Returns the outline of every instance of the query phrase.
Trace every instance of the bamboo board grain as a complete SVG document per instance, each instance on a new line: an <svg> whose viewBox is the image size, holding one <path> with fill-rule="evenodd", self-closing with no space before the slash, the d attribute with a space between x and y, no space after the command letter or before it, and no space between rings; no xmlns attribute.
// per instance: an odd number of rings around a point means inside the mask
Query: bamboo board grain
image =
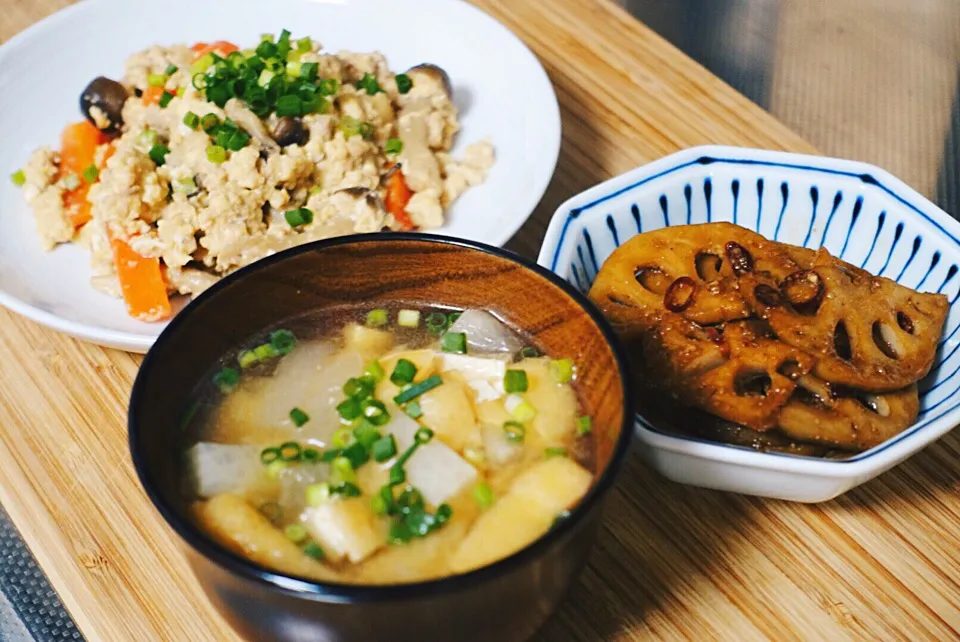
<svg viewBox="0 0 960 642"><path fill-rule="evenodd" d="M607 507L605 526L588 568L559 613L538 636L541 641L591 640L960 640L960 434L954 433L890 473L833 502L811 507L678 486L654 475L634 456ZM127 454L124 421L128 393L140 359L62 337L5 311L0 311L0 346L7 358L0 372L0 438L5 456L0 469L0 499L85 635L92 640L235 640L199 591L170 534L138 488ZM810 146L612 4L590 0L474 0L517 33L543 61L560 97L565 132L558 171L537 213L510 244L516 250L534 257L550 214L561 201L593 183L683 147L714 142L812 153ZM64 5L66 0L4 0L0 23L0 41Z"/></svg>

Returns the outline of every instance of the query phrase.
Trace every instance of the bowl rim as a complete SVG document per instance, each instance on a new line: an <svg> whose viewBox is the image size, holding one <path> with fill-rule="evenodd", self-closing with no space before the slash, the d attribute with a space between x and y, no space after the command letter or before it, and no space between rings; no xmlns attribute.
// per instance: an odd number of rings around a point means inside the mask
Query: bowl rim
<svg viewBox="0 0 960 642"><path fill-rule="evenodd" d="M128 410L128 447L139 482L153 505L170 528L196 553L236 576L303 598L335 603L362 603L378 601L411 599L463 590L471 586L493 580L539 557L601 503L622 469L633 439L634 403L631 395L632 379L622 347L608 322L586 297L556 274L515 252L475 241L424 233L382 233L357 234L316 241L291 248L252 263L223 278L187 306L165 328L144 358L133 385ZM464 573L415 583L365 585L323 582L276 572L254 563L216 544L164 499L155 480L149 475L141 432L135 420L136 410L144 403L143 390L146 381L152 374L159 353L170 339L197 309L215 300L217 292L236 283L249 274L308 252L320 252L333 247L389 242L403 243L415 241L462 247L513 262L543 278L569 296L590 318L610 348L618 370L623 401L620 431L608 464L582 499L558 525L527 546L489 565Z"/></svg>
<svg viewBox="0 0 960 642"><path fill-rule="evenodd" d="M680 150L611 178L572 197L560 205L551 218L538 258L539 264L561 275L567 252L564 247L568 235L582 227L585 220L594 221L606 216L607 212L596 206L605 201L674 172L697 166L707 168L714 164L766 165L775 169L824 173L847 180L859 180L868 188L878 189L900 203L908 217L920 217L960 247L960 223L928 199L884 169L864 162L824 156L723 145L703 145ZM960 401L931 417L925 417L899 434L872 448L847 459L833 460L780 453L755 451L746 447L715 442L700 438L668 434L654 427L637 411L635 422L637 436L645 445L703 459L736 464L752 468L802 473L821 477L852 478L881 471L912 455L948 432L960 417Z"/></svg>

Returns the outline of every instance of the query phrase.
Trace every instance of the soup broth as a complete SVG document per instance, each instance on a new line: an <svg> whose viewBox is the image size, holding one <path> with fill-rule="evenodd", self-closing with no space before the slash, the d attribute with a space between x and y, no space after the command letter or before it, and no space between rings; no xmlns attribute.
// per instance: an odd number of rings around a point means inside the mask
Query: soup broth
<svg viewBox="0 0 960 642"><path fill-rule="evenodd" d="M562 355L545 355L488 312L398 307L394 309L349 309L298 319L251 342L225 359L199 393L200 409L188 426L183 477L193 519L212 539L256 563L280 572L325 581L364 584L412 583L473 570L510 555L541 537L583 497L593 480L591 419L582 413L576 392L576 365ZM319 334L316 327L336 330Z"/></svg>

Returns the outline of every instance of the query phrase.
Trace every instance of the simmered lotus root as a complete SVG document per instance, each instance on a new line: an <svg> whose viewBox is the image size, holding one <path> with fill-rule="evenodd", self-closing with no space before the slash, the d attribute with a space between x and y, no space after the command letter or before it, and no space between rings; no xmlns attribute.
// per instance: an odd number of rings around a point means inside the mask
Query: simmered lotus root
<svg viewBox="0 0 960 642"><path fill-rule="evenodd" d="M804 394L798 394L780 411L779 428L790 437L806 442L827 444L847 449L860 450L869 449L900 433L914 422L919 411L919 402L916 384L901 390L878 394L849 390L840 390L835 386L808 376L797 381Z"/></svg>
<svg viewBox="0 0 960 642"><path fill-rule="evenodd" d="M727 323L722 332L714 328L703 328L677 314L666 314L662 320L642 338L646 367L653 379L681 402L704 410L724 419L735 422L756 430L766 430L776 426L779 414L790 398L796 386L794 380L807 374L813 366L812 357L764 335L763 329L750 321Z"/></svg>
<svg viewBox="0 0 960 642"><path fill-rule="evenodd" d="M806 269L800 270L778 281L768 275L750 274L740 278L740 291L759 317L765 319L780 340L814 355L817 360L815 374L822 379L865 390L880 391L898 390L916 382L929 372L949 306L946 296L919 293L885 278L877 277L837 260L822 249ZM774 301L770 293L776 290L780 292L780 301Z"/></svg>
<svg viewBox="0 0 960 642"><path fill-rule="evenodd" d="M706 325L745 318L752 314L738 291L736 277L754 270L785 275L799 268L776 244L749 230L727 223L711 223L679 227L670 227L638 235L617 249L605 262L590 291L590 297L611 321L618 325L637 324L649 327L657 321L664 310L677 312L687 319Z"/></svg>

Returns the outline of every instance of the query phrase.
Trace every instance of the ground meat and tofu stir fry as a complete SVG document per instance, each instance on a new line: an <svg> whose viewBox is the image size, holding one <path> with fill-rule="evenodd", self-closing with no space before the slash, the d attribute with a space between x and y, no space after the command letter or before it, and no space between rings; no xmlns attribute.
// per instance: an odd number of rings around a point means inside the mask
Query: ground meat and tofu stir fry
<svg viewBox="0 0 960 642"><path fill-rule="evenodd" d="M124 296L130 315L147 322L170 316L169 294L196 295L231 271L280 250L314 240L353 233L436 228L444 223L444 210L468 188L484 181L495 156L490 142L473 142L457 160L449 154L459 127L450 79L441 68L426 63L396 75L380 53L325 53L308 38L293 41L285 30L277 39L266 35L255 49L241 51L228 42L168 47L154 46L129 58L122 81L98 77L82 93L80 103L87 120L65 128L60 149L40 148L13 177L31 206L44 248L72 242L90 248L95 287L114 296Z"/></svg>

